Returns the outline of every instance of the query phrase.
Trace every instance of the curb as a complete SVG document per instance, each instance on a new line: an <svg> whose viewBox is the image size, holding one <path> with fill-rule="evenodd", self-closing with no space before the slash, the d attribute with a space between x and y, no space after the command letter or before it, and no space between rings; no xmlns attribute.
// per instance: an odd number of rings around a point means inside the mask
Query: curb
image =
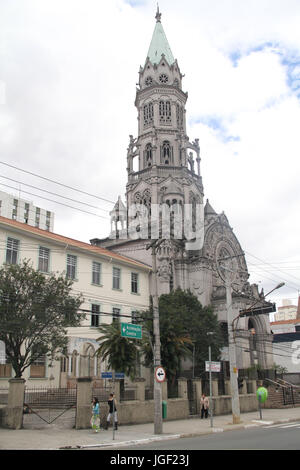
<svg viewBox="0 0 300 470"><path fill-rule="evenodd" d="M169 435L158 437L154 437L142 439L137 439L126 441L119 441L108 443L104 443L85 445L70 446L60 447L59 450L69 450L90 448L101 447L112 447L121 446L136 445L148 443L158 441L165 440L178 439L182 437L183 436L179 434L175 434L173 435Z"/></svg>
<svg viewBox="0 0 300 470"><path fill-rule="evenodd" d="M133 439L125 441L105 442L100 443L96 444L79 445L73 446L63 446L55 449L58 450L75 450L93 448L101 448L124 447L134 445L140 445L158 441L185 438L191 438L199 436L207 435L237 430L249 429L254 428L261 426L268 426L298 421L300 420L300 418L293 417L295 418L284 418L272 421L268 421L252 420L252 423L245 424L235 425L237 427L231 428L228 427L212 428L201 431L188 433L175 434L171 434L165 435L159 437L157 436L141 439Z"/></svg>

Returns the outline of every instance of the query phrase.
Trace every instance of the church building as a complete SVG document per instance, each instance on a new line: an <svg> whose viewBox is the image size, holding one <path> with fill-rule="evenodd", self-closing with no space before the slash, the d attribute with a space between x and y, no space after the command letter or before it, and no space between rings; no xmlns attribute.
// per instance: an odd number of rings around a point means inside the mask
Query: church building
<svg viewBox="0 0 300 470"><path fill-rule="evenodd" d="M259 293L257 285L250 285L248 269L242 248L230 225L226 215L215 211L205 196L201 171L200 146L198 137L191 141L187 135L186 124L186 104L188 96L182 89L183 75L170 47L161 22L161 13L157 10L155 27L144 65L140 67L135 102L138 118L138 129L136 138L131 134L127 154L127 172L126 199L125 203L119 198L111 214L111 234L105 239L93 238L91 243L152 266L151 250L146 249L153 238L143 230L149 227L151 219L157 222L157 239L164 239L157 253L158 295L168 292L179 287L184 290L188 289L197 296L202 305L211 305L227 332L226 281L230 275L232 298L233 319L238 317L240 310L265 303L263 292ZM273 365L272 346L272 338L268 314L240 318L237 323L236 341L237 365L239 369L245 369L258 363L265 370ZM184 219L186 206L191 208L191 227L195 229L196 207L202 207L203 239L201 245L191 248L184 237L163 237L160 223L163 215L158 211L156 220L151 213L155 209L168 206L174 221L177 212ZM130 228L140 219L138 214L131 211L131 207L144 207L149 222L139 227L140 237L130 236ZM223 360L228 360L226 348L224 348ZM254 342L253 333L260 340ZM150 293L154 291L152 286L150 278Z"/></svg>

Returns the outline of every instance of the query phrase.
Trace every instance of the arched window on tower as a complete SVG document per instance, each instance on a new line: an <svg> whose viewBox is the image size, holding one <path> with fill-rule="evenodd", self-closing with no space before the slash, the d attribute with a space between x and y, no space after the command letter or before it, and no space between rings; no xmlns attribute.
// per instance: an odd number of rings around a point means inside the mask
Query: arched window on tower
<svg viewBox="0 0 300 470"><path fill-rule="evenodd" d="M151 193L149 189L146 189L143 194L141 203L147 207L148 211L148 215L151 216Z"/></svg>
<svg viewBox="0 0 300 470"><path fill-rule="evenodd" d="M154 117L153 108L153 103L151 102L149 103L144 105L143 112L144 110L144 127L147 127L153 124L153 115Z"/></svg>
<svg viewBox="0 0 300 470"><path fill-rule="evenodd" d="M192 231L195 232L196 230L196 198L193 194L191 197L190 195L190 202L192 211L191 216L192 214Z"/></svg>
<svg viewBox="0 0 300 470"><path fill-rule="evenodd" d="M183 107L181 106L177 103L176 106L176 116L177 126L180 130L183 126Z"/></svg>
<svg viewBox="0 0 300 470"><path fill-rule="evenodd" d="M159 115L160 123L163 124L171 124L171 102L169 101L162 101L162 99L159 103Z"/></svg>
<svg viewBox="0 0 300 470"><path fill-rule="evenodd" d="M169 141L164 141L161 147L161 163L165 165L168 165L173 164L173 149L171 146Z"/></svg>
<svg viewBox="0 0 300 470"><path fill-rule="evenodd" d="M145 148L145 153L144 151L145 159L145 168L153 166L152 165L152 157L153 159L152 151L152 147L151 143L148 143Z"/></svg>

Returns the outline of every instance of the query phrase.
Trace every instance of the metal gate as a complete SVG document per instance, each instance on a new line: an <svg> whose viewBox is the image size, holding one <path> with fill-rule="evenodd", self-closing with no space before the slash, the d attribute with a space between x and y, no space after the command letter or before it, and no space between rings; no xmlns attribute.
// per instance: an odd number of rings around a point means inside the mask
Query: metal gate
<svg viewBox="0 0 300 470"><path fill-rule="evenodd" d="M189 379L188 381L187 379L187 392L189 404L189 414L192 415L196 415L197 413L197 409L196 390L196 386L194 382L194 381Z"/></svg>
<svg viewBox="0 0 300 470"><path fill-rule="evenodd" d="M300 404L300 391L299 387L293 386L288 387L286 386L282 388L283 392L283 404L286 405L292 405L294 406Z"/></svg>
<svg viewBox="0 0 300 470"><path fill-rule="evenodd" d="M38 429L52 424L62 428L71 428L75 427L76 415L77 389L63 388L29 388L25 387L24 402L23 427L31 429L35 428Z"/></svg>

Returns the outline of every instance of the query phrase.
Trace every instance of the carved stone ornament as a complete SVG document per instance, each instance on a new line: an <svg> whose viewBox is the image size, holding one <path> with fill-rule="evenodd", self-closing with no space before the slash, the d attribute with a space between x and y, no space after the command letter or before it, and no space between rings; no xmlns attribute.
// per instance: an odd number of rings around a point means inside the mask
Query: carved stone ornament
<svg viewBox="0 0 300 470"><path fill-rule="evenodd" d="M163 279L161 280L168 281L169 281L170 277L172 273L170 264L167 259L163 259L159 266L158 267L158 276Z"/></svg>

